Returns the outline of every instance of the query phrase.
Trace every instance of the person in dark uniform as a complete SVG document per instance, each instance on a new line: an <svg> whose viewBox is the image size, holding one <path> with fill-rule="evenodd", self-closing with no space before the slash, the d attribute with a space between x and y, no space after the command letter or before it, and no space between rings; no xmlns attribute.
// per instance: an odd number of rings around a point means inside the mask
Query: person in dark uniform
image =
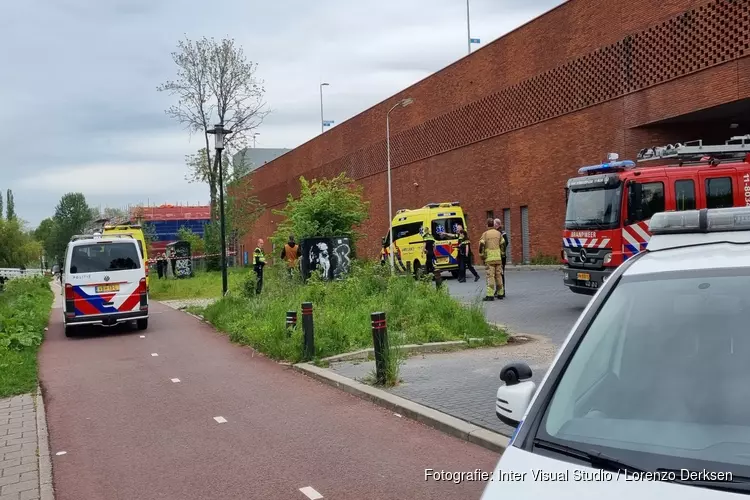
<svg viewBox="0 0 750 500"><path fill-rule="evenodd" d="M259 295L261 293L263 284L263 272L266 261L263 249L264 240L259 239L256 247L253 254L254 271L256 275L256 295Z"/></svg>
<svg viewBox="0 0 750 500"><path fill-rule="evenodd" d="M466 230L462 229L458 232L459 250L458 254L459 260L459 273L458 282L466 282L466 271L467 269L473 274L475 282L481 279L471 263L471 249L470 242Z"/></svg>
<svg viewBox="0 0 750 500"><path fill-rule="evenodd" d="M381 265L385 265L390 262L389 261L389 249L390 245L387 242L386 236L381 239L381 246L382 244L381 253L381 257L380 261Z"/></svg>
<svg viewBox="0 0 750 500"><path fill-rule="evenodd" d="M423 228L423 240L425 244L425 251L426 255L425 260L425 273L433 273L436 285L436 288L440 288L442 283L442 277L440 271L435 266L435 238L431 233L429 227L425 226Z"/></svg>
<svg viewBox="0 0 750 500"><path fill-rule="evenodd" d="M503 298L507 292L506 288L505 275L505 270L507 259L508 236L503 227L500 219L496 218L494 221L494 225L496 229L500 232L503 238L501 242L502 258L502 289L503 291L502 296L498 295L497 288L495 296L499 298Z"/></svg>

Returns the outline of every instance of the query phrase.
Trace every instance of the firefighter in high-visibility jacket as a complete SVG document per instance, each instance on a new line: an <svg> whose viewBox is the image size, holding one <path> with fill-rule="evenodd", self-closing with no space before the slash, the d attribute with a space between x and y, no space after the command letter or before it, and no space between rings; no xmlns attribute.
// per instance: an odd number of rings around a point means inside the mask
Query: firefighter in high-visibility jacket
<svg viewBox="0 0 750 500"><path fill-rule="evenodd" d="M259 239L256 247L253 254L253 268L256 275L256 295L259 295L261 293L263 284L263 275L264 267L266 264L265 253L264 255L263 247L264 241L261 239Z"/></svg>
<svg viewBox="0 0 750 500"><path fill-rule="evenodd" d="M502 235L498 230L494 228L494 219L488 219L487 224L488 230L483 233L480 239L479 246L479 250L486 267L487 282L486 295L483 301L494 301L496 293L498 299L502 299L504 296L502 266L503 245L504 241Z"/></svg>

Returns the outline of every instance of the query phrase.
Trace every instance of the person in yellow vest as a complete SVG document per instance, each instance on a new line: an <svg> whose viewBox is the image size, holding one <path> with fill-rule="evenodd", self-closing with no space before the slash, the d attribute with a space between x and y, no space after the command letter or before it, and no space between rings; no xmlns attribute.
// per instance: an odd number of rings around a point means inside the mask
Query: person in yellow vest
<svg viewBox="0 0 750 500"><path fill-rule="evenodd" d="M256 282L256 295L259 295L261 293L263 284L263 273L264 267L266 263L265 255L263 249L264 242L263 239L259 239L256 247L254 251L253 256L254 271L256 274L257 281Z"/></svg>
<svg viewBox="0 0 750 500"><path fill-rule="evenodd" d="M498 230L494 228L494 219L488 219L487 224L488 230L483 233L479 242L479 250L486 267L487 282L486 295L483 301L494 301L496 293L499 300L504 297L502 266L502 256L503 236Z"/></svg>
<svg viewBox="0 0 750 500"><path fill-rule="evenodd" d="M380 259L381 265L385 265L389 263L389 254L390 246L387 242L386 236L381 239L381 261Z"/></svg>
<svg viewBox="0 0 750 500"><path fill-rule="evenodd" d="M287 243L285 244L281 254L281 258L287 262L287 265L289 276L292 277L293 271L297 266L299 257L299 247L296 243L293 235L290 235Z"/></svg>

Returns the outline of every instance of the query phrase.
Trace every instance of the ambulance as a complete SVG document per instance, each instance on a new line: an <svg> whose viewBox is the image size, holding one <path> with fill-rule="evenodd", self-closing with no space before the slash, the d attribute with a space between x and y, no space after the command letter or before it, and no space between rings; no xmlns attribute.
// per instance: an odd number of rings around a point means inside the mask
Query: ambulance
<svg viewBox="0 0 750 500"><path fill-rule="evenodd" d="M147 286L149 285L149 264L147 246L144 233L140 224L119 224L115 225L107 225L103 227L103 235L109 235L130 234L137 242L142 258L143 266L146 274Z"/></svg>
<svg viewBox="0 0 750 500"><path fill-rule="evenodd" d="M435 239L435 267L442 272L450 272L455 278L458 273L458 241L456 237L459 227L466 229L466 222L464 214L459 202L447 202L445 203L430 203L418 209L402 209L398 211L392 221L394 240L394 265L397 270L404 273L412 273L416 276L423 272L426 260L426 250L423 238L424 231L427 227ZM390 260L390 231L384 238L383 245L386 251L386 258Z"/></svg>
<svg viewBox="0 0 750 500"><path fill-rule="evenodd" d="M63 318L66 337L74 336L79 326L84 325L112 326L127 322L135 322L139 330L147 330L149 315L149 304L145 270L138 243L130 234L108 235L95 234L74 236L68 244L65 257L63 286L64 292Z"/></svg>

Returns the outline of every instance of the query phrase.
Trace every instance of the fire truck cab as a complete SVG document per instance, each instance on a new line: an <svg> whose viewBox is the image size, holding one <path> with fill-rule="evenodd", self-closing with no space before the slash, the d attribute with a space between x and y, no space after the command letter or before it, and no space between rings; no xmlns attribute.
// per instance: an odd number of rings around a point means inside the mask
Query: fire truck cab
<svg viewBox="0 0 750 500"><path fill-rule="evenodd" d="M700 141L643 149L638 154L637 163L628 160L620 161L617 154L609 153L607 162L579 169L580 176L568 180L566 188L566 210L562 249L564 284L575 293L594 295L612 272L627 259L645 249L650 237L649 220L657 212L750 206L750 135L733 137L722 145L705 145Z"/></svg>

